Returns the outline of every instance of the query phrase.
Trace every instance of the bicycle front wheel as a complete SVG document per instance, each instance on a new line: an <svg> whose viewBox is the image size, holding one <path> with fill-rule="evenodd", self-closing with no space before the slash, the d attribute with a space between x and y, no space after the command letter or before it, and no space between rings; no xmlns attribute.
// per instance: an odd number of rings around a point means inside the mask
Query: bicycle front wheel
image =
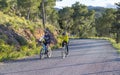
<svg viewBox="0 0 120 75"><path fill-rule="evenodd" d="M45 50L42 48L41 47L40 54L40 59L43 59L44 58Z"/></svg>

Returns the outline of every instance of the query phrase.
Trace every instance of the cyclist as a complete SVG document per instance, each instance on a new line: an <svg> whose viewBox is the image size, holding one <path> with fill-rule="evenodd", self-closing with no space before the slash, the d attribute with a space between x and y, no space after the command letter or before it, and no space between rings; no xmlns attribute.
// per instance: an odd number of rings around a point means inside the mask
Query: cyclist
<svg viewBox="0 0 120 75"><path fill-rule="evenodd" d="M67 45L67 56L69 52L68 46L69 38L67 33L65 32L63 32L62 35L62 41L63 39L62 43L62 47L64 47L64 43L68 44Z"/></svg>
<svg viewBox="0 0 120 75"><path fill-rule="evenodd" d="M50 46L51 40L49 32L46 30L45 30L44 34L45 32L44 36L41 36L43 37L38 40L41 41L43 40L43 44L45 45L45 54L47 54L48 50L48 49Z"/></svg>

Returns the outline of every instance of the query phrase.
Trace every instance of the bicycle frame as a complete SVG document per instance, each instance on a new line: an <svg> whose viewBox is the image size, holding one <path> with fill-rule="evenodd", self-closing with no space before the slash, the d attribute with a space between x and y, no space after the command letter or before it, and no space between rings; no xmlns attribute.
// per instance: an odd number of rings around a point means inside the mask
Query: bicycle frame
<svg viewBox="0 0 120 75"><path fill-rule="evenodd" d="M48 58L50 58L52 53L50 48L49 50L48 48L48 44L47 46L43 43L42 42L42 47L40 53L40 59L43 59L46 54ZM47 49L47 54L46 52Z"/></svg>

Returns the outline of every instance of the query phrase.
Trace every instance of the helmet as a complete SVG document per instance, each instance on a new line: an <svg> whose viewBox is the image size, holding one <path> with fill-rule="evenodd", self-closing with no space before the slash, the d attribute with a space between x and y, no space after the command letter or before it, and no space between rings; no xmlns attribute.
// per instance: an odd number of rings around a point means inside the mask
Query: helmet
<svg viewBox="0 0 120 75"><path fill-rule="evenodd" d="M66 31L65 33L64 31L62 35L66 35Z"/></svg>
<svg viewBox="0 0 120 75"><path fill-rule="evenodd" d="M49 32L46 30L44 30L45 34Z"/></svg>

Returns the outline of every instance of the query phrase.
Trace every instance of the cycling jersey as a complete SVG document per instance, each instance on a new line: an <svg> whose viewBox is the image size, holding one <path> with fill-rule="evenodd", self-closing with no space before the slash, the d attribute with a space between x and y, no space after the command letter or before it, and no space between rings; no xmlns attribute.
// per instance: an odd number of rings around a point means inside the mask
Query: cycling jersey
<svg viewBox="0 0 120 75"><path fill-rule="evenodd" d="M62 36L62 40L67 42L68 44L69 38L67 34Z"/></svg>

